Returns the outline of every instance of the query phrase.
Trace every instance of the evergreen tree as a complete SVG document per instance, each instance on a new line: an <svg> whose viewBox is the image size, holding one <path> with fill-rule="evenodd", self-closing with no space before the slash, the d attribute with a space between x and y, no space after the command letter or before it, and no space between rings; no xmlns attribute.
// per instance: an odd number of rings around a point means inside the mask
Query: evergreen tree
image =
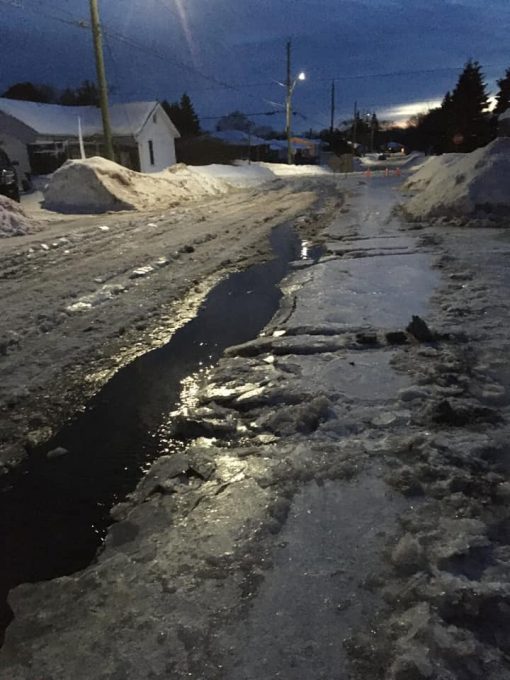
<svg viewBox="0 0 510 680"><path fill-rule="evenodd" d="M52 103L56 102L56 93L54 88L48 85L40 85L29 82L20 82L10 86L1 96L6 98L43 103Z"/></svg>
<svg viewBox="0 0 510 680"><path fill-rule="evenodd" d="M181 98L180 102L170 103L166 100L162 102L162 106L178 130L182 137L189 137L199 135L201 131L199 120L189 96L185 92Z"/></svg>
<svg viewBox="0 0 510 680"><path fill-rule="evenodd" d="M491 138L490 118L488 114L488 97L479 62L469 60L466 65L448 102L443 102L442 109L446 115L447 123L446 131L448 138L448 149L468 152L486 144Z"/></svg>
<svg viewBox="0 0 510 680"><path fill-rule="evenodd" d="M180 107L183 123L184 136L194 136L199 135L201 131L199 120L189 96L184 92L180 101Z"/></svg>
<svg viewBox="0 0 510 680"><path fill-rule="evenodd" d="M253 127L253 123L245 114L240 111L236 110L227 115L223 116L218 122L216 126L216 131L235 130L245 132L249 132Z"/></svg>
<svg viewBox="0 0 510 680"><path fill-rule="evenodd" d="M506 70L505 77L497 81L498 86L499 90L496 96L496 104L494 111L495 116L499 115L505 111L510 108L510 68Z"/></svg>
<svg viewBox="0 0 510 680"><path fill-rule="evenodd" d="M86 106L90 105L95 106L99 106L99 95L97 87L92 81L84 80L78 88L66 88L61 94L58 101L59 104L67 106Z"/></svg>
<svg viewBox="0 0 510 680"><path fill-rule="evenodd" d="M64 89L59 98L59 104L66 106L76 106L76 92L72 87Z"/></svg>
<svg viewBox="0 0 510 680"><path fill-rule="evenodd" d="M76 90L76 100L75 104L79 106L86 106L88 105L99 106L99 93L97 87L95 83L88 80L84 80L81 84Z"/></svg>

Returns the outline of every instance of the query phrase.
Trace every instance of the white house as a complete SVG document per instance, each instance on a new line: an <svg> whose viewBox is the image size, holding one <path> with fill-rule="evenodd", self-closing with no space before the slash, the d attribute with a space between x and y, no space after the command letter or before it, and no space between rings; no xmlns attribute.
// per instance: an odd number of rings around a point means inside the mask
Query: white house
<svg viewBox="0 0 510 680"><path fill-rule="evenodd" d="M93 106L81 106L77 107L38 103L0 98L0 144L12 160L18 161L21 177L25 173L43 174L53 171L67 159L80 157L79 128L81 126L86 156L102 155L103 135L100 109ZM116 161L125 166L141 172L158 172L175 163L175 140L180 134L161 105L157 101L114 104L109 108Z"/></svg>

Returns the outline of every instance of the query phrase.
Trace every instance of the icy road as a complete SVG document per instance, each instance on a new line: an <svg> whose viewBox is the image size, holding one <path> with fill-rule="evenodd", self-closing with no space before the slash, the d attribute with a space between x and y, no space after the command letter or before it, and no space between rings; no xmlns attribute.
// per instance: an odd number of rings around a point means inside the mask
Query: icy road
<svg viewBox="0 0 510 680"><path fill-rule="evenodd" d="M219 276L221 256L238 263L241 251L252 262L270 225L300 215L311 237L325 243L323 258L297 262L282 284L284 295L278 311L259 337L229 349L211 369L185 383L179 412L169 416L182 437L192 440L184 451L158 459L131 495L112 510L115 519L96 562L83 571L48 582L17 587L8 598L15 615L0 655L1 680L140 680L144 679L281 680L503 680L510 677L510 498L508 441L508 276L506 269L510 240L503 230L405 224L392 211L399 198L394 178L355 176L348 180L302 180L298 188L319 192L323 198L285 186L272 195L253 193L204 205L204 217L188 240L194 254L178 252L184 276L201 282ZM156 276L129 294L130 305L86 321L83 304L97 308L94 285L79 287L67 306L65 323L85 324L81 331L114 357L113 347L125 358L131 343L148 328L157 341L162 280ZM89 237L118 236L115 248L101 254L124 286L138 280L113 265L123 248L136 251L140 268L165 255L157 238L127 220L105 231L79 230L84 249ZM51 276L45 257L57 259L58 247L35 257L29 277L31 296L36 297L41 274ZM116 328L131 313L123 335L99 333L97 327ZM142 300L154 300L153 315L139 311ZM39 353L41 365L26 363L48 377L48 366ZM200 296L198 291L182 315L191 315ZM346 200L329 211L340 187ZM92 354L97 365L92 386L99 379L100 356ZM224 236L211 237L210 218ZM65 276L66 267L53 267L56 276ZM253 225L240 235L239 223ZM130 234L144 233L130 244ZM148 347L141 339L137 354Z"/></svg>

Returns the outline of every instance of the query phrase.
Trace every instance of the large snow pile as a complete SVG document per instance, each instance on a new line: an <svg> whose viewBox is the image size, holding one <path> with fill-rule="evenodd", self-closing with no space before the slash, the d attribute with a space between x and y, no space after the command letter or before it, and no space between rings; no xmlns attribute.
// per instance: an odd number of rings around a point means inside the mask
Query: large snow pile
<svg viewBox="0 0 510 680"><path fill-rule="evenodd" d="M38 231L42 227L35 221L27 216L19 204L4 196L0 195L0 238L4 238L14 236L20 236Z"/></svg>
<svg viewBox="0 0 510 680"><path fill-rule="evenodd" d="M405 189L418 190L420 191L426 188L439 172L442 172L456 162L466 154L453 153L437 156L430 157L422 163L414 168L411 175L404 184Z"/></svg>
<svg viewBox="0 0 510 680"><path fill-rule="evenodd" d="M233 187L240 188L248 188L257 186L276 179L275 174L269 169L258 164L242 164L233 166L231 165L214 164L206 166L197 166L194 169L205 176L219 179Z"/></svg>
<svg viewBox="0 0 510 680"><path fill-rule="evenodd" d="M220 179L200 172L195 168L181 164L175 165L160 173L144 174L133 171L101 157L95 157L84 160L74 160L68 161L54 173L44 191L44 208L67 213L97 213L120 210L143 210L160 208L203 196L224 194L230 189L229 185Z"/></svg>
<svg viewBox="0 0 510 680"><path fill-rule="evenodd" d="M275 175L280 177L306 175L327 175L332 174L330 170L321 166L315 165L292 165L280 163L272 163L260 162L256 164L263 168L269 169Z"/></svg>
<svg viewBox="0 0 510 680"><path fill-rule="evenodd" d="M486 146L467 154L451 154L431 159L406 182L405 187L409 189L419 189L418 193L405 204L404 208L410 218L418 220L437 217L458 218L510 215L510 138L498 138Z"/></svg>

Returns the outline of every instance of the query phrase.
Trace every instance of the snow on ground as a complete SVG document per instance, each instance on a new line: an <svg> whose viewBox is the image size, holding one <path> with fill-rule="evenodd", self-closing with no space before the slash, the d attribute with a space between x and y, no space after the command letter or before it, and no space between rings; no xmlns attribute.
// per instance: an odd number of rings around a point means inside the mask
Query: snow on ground
<svg viewBox="0 0 510 680"><path fill-rule="evenodd" d="M410 218L418 220L440 217L447 218L473 218L500 217L510 214L510 138L498 138L486 146L467 154L450 154L430 159L406 182L405 188L420 191L404 205L405 211Z"/></svg>
<svg viewBox="0 0 510 680"><path fill-rule="evenodd" d="M160 208L203 196L226 194L230 187L227 183L180 163L160 173L144 174L133 171L101 157L95 157L84 160L69 160L53 174L44 190L44 207L51 210L67 213L97 213L122 210L143 210Z"/></svg>
<svg viewBox="0 0 510 680"><path fill-rule="evenodd" d="M39 224L28 216L19 204L6 197L0 195L0 238L4 238L14 236L19 236L36 232L41 228Z"/></svg>
<svg viewBox="0 0 510 680"><path fill-rule="evenodd" d="M234 165L214 164L194 167L193 169L205 177L211 177L215 179L220 180L235 188L249 188L257 186L276 179L276 175L269 168L256 164L246 164Z"/></svg>
<svg viewBox="0 0 510 680"><path fill-rule="evenodd" d="M396 168L396 167L409 169L423 163L424 154L420 152L414 152L408 155L397 154L393 155L388 155L385 160L379 160L380 153L376 153L368 154L359 158L359 161L362 167L367 168Z"/></svg>
<svg viewBox="0 0 510 680"><path fill-rule="evenodd" d="M341 677L366 680L509 678L509 568L508 389L505 353L508 348L508 279L505 275L509 244L506 233L472 230L459 242L458 231L428 226L409 237L391 215L395 184L383 178L359 183L358 191L326 230L328 257L296 267L284 282L282 307L261 337L228 350L198 388L194 405L185 404L176 426L185 438L204 432L184 453L160 458L125 503L118 504L104 550L88 569L57 580L19 587L9 597L16 616L8 631L3 657L11 680L26 680L32 668L43 669L57 680L112 676L133 680L150 675L178 680L194 676L232 680L283 677L295 680ZM437 335L433 343L404 330L409 313L422 313ZM402 305L402 289L407 292L409 307Z"/></svg>
<svg viewBox="0 0 510 680"><path fill-rule="evenodd" d="M448 171L448 168L456 163L465 154L455 153L451 153L430 157L421 164L417 166L412 172L411 176L405 182L405 188L420 191L428 187L431 182L439 172Z"/></svg>
<svg viewBox="0 0 510 680"><path fill-rule="evenodd" d="M256 164L262 168L267 168L277 176L281 177L305 175L327 175L331 174L331 171L321 166L313 165L291 165L280 163L272 163L260 162Z"/></svg>

